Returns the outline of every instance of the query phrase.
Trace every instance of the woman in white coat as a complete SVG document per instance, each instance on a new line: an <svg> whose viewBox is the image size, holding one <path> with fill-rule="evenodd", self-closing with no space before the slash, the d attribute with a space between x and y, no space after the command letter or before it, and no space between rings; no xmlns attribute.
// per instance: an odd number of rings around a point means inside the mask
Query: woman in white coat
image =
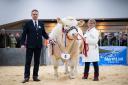
<svg viewBox="0 0 128 85"><path fill-rule="evenodd" d="M99 78L99 67L98 63L99 59L99 49L98 45L99 37L99 31L95 28L96 22L94 19L89 19L87 25L88 25L88 29L86 31L84 35L85 40L86 38L86 43L87 43L89 48L87 52L87 56L83 57L85 58L85 63L84 74L82 78L83 79L87 79L89 74L89 71L90 63L93 63L94 69L94 79L92 80L97 81L99 80L98 76Z"/></svg>

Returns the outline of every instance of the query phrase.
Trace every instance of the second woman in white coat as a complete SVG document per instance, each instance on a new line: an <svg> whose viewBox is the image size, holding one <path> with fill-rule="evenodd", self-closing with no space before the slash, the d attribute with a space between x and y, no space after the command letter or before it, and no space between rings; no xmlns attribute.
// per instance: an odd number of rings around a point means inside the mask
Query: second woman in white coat
<svg viewBox="0 0 128 85"><path fill-rule="evenodd" d="M82 78L83 79L87 79L89 74L89 71L90 63L93 63L94 69L94 79L92 80L97 81L99 80L98 76L99 78L99 67L98 63L99 59L99 49L98 45L99 37L99 31L95 28L96 24L96 21L93 19L89 19L87 25L88 25L88 29L86 31L84 35L85 40L86 38L86 43L87 43L89 48L87 52L87 56L85 56L85 60L84 58L85 62L84 74Z"/></svg>

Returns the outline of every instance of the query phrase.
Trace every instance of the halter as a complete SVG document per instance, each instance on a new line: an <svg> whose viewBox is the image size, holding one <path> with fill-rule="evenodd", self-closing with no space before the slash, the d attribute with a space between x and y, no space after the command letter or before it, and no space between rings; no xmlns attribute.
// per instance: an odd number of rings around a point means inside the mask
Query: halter
<svg viewBox="0 0 128 85"><path fill-rule="evenodd" d="M63 28L62 27L62 32L63 32L65 36L64 35L65 39L65 42L64 40L65 46L66 48L66 36L69 40L73 40L75 39L70 39L68 35L67 35L70 31L74 29L78 32L78 29L74 26L71 26L73 27L69 27L71 28L67 30ZM78 40L82 40L84 44L83 54L86 56L87 56L87 52L89 49L89 47L87 43L86 44L86 39L85 39L78 33L78 35L82 38L80 39L76 39ZM63 35L62 36L63 38Z"/></svg>
<svg viewBox="0 0 128 85"><path fill-rule="evenodd" d="M67 29L62 28L62 32L66 34L68 34L71 30L75 29L78 33L78 29L74 26L71 26L73 27L69 27L71 28L67 30Z"/></svg>
<svg viewBox="0 0 128 85"><path fill-rule="evenodd" d="M66 46L66 38L69 40L75 40L70 38L69 38L68 34L71 30L75 29L78 33L78 29L74 26L71 26L73 27L69 27L71 28L67 30L67 29L62 28L62 33L65 33L64 34L64 38L65 48ZM62 35L63 38L63 34Z"/></svg>

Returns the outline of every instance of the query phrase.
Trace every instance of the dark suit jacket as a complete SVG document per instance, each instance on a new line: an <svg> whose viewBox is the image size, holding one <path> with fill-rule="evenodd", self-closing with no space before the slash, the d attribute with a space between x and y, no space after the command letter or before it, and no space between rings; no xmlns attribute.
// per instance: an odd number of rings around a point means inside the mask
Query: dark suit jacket
<svg viewBox="0 0 128 85"><path fill-rule="evenodd" d="M46 32L45 31L43 23L44 22L38 21L38 29L37 31L34 25L32 20L30 20L30 21L26 23L23 29L23 31L21 39L21 45L26 45L27 48L41 48L42 46L42 36L46 39L48 39L49 38Z"/></svg>

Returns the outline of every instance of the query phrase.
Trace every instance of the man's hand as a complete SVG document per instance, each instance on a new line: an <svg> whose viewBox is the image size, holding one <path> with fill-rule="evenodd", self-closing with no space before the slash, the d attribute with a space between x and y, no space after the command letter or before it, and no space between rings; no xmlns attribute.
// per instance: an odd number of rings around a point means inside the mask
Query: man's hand
<svg viewBox="0 0 128 85"><path fill-rule="evenodd" d="M87 34L84 34L84 38L88 37L87 36Z"/></svg>
<svg viewBox="0 0 128 85"><path fill-rule="evenodd" d="M5 47L8 48L10 48L10 46Z"/></svg>
<svg viewBox="0 0 128 85"><path fill-rule="evenodd" d="M49 44L51 44L55 45L56 43L53 39L49 39Z"/></svg>
<svg viewBox="0 0 128 85"><path fill-rule="evenodd" d="M25 48L25 46L23 45L21 45L21 48Z"/></svg>

